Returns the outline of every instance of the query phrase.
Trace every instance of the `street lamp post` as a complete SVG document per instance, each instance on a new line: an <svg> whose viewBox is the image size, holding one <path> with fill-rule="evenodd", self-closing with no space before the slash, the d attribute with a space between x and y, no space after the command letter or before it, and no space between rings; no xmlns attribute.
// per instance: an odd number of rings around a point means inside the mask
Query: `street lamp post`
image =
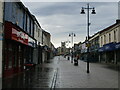
<svg viewBox="0 0 120 90"><path fill-rule="evenodd" d="M81 12L81 14L85 14L84 9L87 9L87 48L88 46L87 50L87 54L88 52L87 57L87 73L89 73L89 56L88 58L89 54L89 27L91 23L89 21L89 10L92 9L92 14L96 14L94 6L93 8L91 8L89 7L89 3L88 2L87 7L88 8L82 7Z"/></svg>
<svg viewBox="0 0 120 90"><path fill-rule="evenodd" d="M73 37L77 36L75 34L75 32L74 34L73 32L69 34L69 37L71 37L71 45L73 48L73 43L74 45L73 41ZM74 50L72 48L72 53L70 54L72 54L71 59L71 64L73 61L73 52Z"/></svg>

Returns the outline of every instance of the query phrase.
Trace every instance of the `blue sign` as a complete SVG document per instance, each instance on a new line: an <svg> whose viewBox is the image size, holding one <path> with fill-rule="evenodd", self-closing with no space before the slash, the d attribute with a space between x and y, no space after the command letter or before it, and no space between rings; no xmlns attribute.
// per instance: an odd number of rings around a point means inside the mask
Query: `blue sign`
<svg viewBox="0 0 120 90"><path fill-rule="evenodd" d="M120 43L117 43L115 46L116 51L118 49L120 49Z"/></svg>
<svg viewBox="0 0 120 90"><path fill-rule="evenodd" d="M111 43L103 45L103 47L99 48L99 50L97 51L101 52L108 51L112 51L120 49L120 43Z"/></svg>
<svg viewBox="0 0 120 90"><path fill-rule="evenodd" d="M28 39L28 45L32 47L35 47L35 43L36 45L34 38L33 40L30 36Z"/></svg>
<svg viewBox="0 0 120 90"><path fill-rule="evenodd" d="M104 52L104 47L101 47L101 49L100 47L98 51L100 52Z"/></svg>
<svg viewBox="0 0 120 90"><path fill-rule="evenodd" d="M103 46L105 49L105 51L111 51L115 50L115 43L111 43L107 44L103 45Z"/></svg>

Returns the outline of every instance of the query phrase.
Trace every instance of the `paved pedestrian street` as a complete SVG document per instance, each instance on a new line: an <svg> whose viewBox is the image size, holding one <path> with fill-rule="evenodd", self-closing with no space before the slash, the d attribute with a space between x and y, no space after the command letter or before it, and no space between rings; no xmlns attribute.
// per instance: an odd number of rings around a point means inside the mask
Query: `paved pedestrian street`
<svg viewBox="0 0 120 90"><path fill-rule="evenodd" d="M88 75L86 72L86 62L84 62L79 60L79 64L78 66L74 66L73 63L72 63L68 60L62 57L60 57L59 66L59 76L57 81L58 81L57 83L57 87L62 88L118 88L118 71L113 70L107 67L109 66L98 63L90 63L90 72Z"/></svg>
<svg viewBox="0 0 120 90"><path fill-rule="evenodd" d="M118 88L118 71L115 70L108 67L109 66L104 64L98 63L90 63L90 72L88 75L86 72L86 62L84 62L79 60L79 64L78 66L74 66L74 65L70 60L66 60L68 59L61 56L56 56L58 57L54 57L54 59L49 60L49 62L42 64L38 65L34 68L25 72L13 76L5 79L3 79L3 89L6 88L43 88L54 88L58 89L63 88L67 88L71 89L74 88L83 88L83 90L84 90L88 88L91 90L93 89L91 88L107 88L104 90L117 90L113 88Z"/></svg>

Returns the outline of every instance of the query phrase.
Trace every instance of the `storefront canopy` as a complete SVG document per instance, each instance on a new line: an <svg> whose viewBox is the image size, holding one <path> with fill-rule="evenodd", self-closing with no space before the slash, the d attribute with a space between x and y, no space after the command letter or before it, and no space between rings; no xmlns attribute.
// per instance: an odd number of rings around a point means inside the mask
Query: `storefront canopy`
<svg viewBox="0 0 120 90"><path fill-rule="evenodd" d="M103 47L100 47L98 51L100 52L104 52L117 50L120 49L120 43L111 43L103 45Z"/></svg>

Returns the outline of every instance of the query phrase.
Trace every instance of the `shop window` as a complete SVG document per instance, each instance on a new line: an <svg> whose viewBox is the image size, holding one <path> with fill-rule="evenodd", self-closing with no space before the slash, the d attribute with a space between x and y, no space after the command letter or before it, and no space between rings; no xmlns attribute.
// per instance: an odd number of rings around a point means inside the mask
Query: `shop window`
<svg viewBox="0 0 120 90"><path fill-rule="evenodd" d="M13 48L13 52L14 58L13 57L14 61L13 67L17 67L17 64L18 52L17 44L15 44Z"/></svg>
<svg viewBox="0 0 120 90"><path fill-rule="evenodd" d="M12 68L12 57L13 59L12 54L12 46L9 42L8 51L8 67L9 69Z"/></svg>
<svg viewBox="0 0 120 90"><path fill-rule="evenodd" d="M21 65L21 60L22 56L21 58L22 51L21 49L22 49L20 45L18 47L19 52L18 53L18 64L19 68Z"/></svg>
<svg viewBox="0 0 120 90"><path fill-rule="evenodd" d="M8 66L7 64L8 62L8 43L6 42L5 41L4 48L5 46L4 51L5 49L4 54L4 62L5 62L4 66L4 70L6 70Z"/></svg>

